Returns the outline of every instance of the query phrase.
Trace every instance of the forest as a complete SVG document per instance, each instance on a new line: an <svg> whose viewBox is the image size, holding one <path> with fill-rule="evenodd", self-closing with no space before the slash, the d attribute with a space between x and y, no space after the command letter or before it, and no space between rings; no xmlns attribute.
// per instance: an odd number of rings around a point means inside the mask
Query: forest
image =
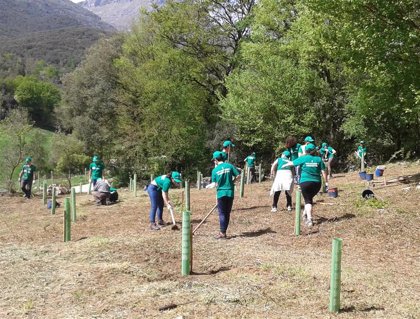
<svg viewBox="0 0 420 319"><path fill-rule="evenodd" d="M23 67L12 53L3 55L0 66L0 132L0 148L19 162L30 152L41 170L82 170L94 153L102 156L115 175L126 179L130 171L146 176L163 172L168 169L178 169L188 176L198 169L207 172L210 168L210 156L228 137L236 144L235 161L240 164L249 152L255 151L259 162L267 167L283 147L286 137L292 135L301 141L307 135L312 135L318 144L326 141L337 150L340 169L347 169L352 160L351 156L361 139L368 145L369 159L372 163L383 163L391 158L418 159L420 150L420 119L419 2L412 0L393 1L377 0L330 1L314 0L236 0L170 1L150 12L142 12L139 20L130 32L103 38L90 48L81 63L71 72L64 72L59 66L38 60L30 67ZM55 142L43 143L35 136L38 152L33 148L35 127L57 132ZM3 166L8 157L2 155Z"/></svg>

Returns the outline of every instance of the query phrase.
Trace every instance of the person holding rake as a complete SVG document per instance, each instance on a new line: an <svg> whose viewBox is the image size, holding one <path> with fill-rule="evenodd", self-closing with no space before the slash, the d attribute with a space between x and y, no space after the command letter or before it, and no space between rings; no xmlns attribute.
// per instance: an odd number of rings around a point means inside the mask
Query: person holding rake
<svg viewBox="0 0 420 319"><path fill-rule="evenodd" d="M234 197L234 181L240 174L236 167L229 163L225 162L225 157L223 153L219 151L213 153L212 161L214 161L215 167L212 172L212 182L217 185L217 204L219 215L220 230L219 234L214 237L217 239L226 239L227 237L226 232L229 225L231 211L232 209Z"/></svg>

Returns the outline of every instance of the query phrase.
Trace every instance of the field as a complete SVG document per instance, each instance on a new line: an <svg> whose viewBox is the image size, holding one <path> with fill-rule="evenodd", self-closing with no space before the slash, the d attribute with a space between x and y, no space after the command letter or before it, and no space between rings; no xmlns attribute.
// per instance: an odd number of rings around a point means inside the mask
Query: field
<svg viewBox="0 0 420 319"><path fill-rule="evenodd" d="M279 198L282 209L277 213L270 213L269 181L245 186L245 198L236 197L227 240L217 240L212 237L218 233L218 214L213 214L194 236L193 275L181 277L181 232L168 226L157 232L148 231L148 216L149 202L145 192L139 190L137 198L125 189L120 190L121 203L110 206L96 207L88 194L77 197L77 221L72 226L72 242L63 243L63 207L59 208L56 215L51 215L38 197L28 201L18 197L1 197L0 206L0 287L2 294L0 301L0 318L394 318L420 318L420 261L419 257L420 231L420 189L416 188L418 181L410 184L396 183L372 188L377 200L363 200L360 195L367 185L355 173L337 174L329 186L338 188L339 196L333 199L325 194L317 195L314 208L315 226L309 229L302 226L302 234L298 238L294 234L294 213L286 212L284 194ZM343 238L341 312L337 315L328 313L331 252L331 242L334 237ZM215 198L214 190L194 190L190 191L193 226L214 206ZM388 166L385 172L387 179L420 173L420 163L400 163ZM170 190L170 195L177 204L176 220L181 221L182 190ZM166 210L164 220L171 220Z"/></svg>

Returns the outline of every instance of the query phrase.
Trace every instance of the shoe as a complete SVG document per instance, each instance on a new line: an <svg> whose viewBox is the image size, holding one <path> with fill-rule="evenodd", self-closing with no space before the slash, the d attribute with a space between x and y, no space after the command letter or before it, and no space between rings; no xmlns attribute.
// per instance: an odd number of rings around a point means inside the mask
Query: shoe
<svg viewBox="0 0 420 319"><path fill-rule="evenodd" d="M292 211L292 207L291 206L287 206L287 211L290 211L288 212Z"/></svg>
<svg viewBox="0 0 420 319"><path fill-rule="evenodd" d="M225 233L220 232L220 233L213 238L217 239L226 239L227 238Z"/></svg>
<svg viewBox="0 0 420 319"><path fill-rule="evenodd" d="M312 227L313 225L313 224L312 220L308 219L306 222L306 226L308 227Z"/></svg>
<svg viewBox="0 0 420 319"><path fill-rule="evenodd" d="M159 220L158 223L158 225L165 226L166 225L164 221L163 220Z"/></svg>
<svg viewBox="0 0 420 319"><path fill-rule="evenodd" d="M271 212L273 213L277 212L277 207L272 207Z"/></svg>
<svg viewBox="0 0 420 319"><path fill-rule="evenodd" d="M155 231L161 230L159 229L161 228L157 226L156 223L151 223L150 226L150 230Z"/></svg>

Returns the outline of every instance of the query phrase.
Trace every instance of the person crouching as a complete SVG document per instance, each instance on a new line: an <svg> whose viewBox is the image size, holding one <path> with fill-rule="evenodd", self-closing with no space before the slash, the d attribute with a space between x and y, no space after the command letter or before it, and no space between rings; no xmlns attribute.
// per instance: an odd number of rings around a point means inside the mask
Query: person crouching
<svg viewBox="0 0 420 319"><path fill-rule="evenodd" d="M97 205L106 205L111 195L110 189L111 187L110 183L105 179L98 178L94 187L93 192L93 196Z"/></svg>

